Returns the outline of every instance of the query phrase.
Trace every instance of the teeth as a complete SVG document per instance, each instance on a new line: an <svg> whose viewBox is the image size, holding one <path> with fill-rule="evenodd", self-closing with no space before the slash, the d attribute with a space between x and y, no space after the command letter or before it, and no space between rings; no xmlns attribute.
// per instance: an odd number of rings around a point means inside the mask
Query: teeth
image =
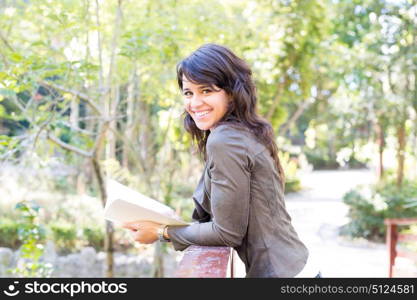
<svg viewBox="0 0 417 300"><path fill-rule="evenodd" d="M196 112L195 115L199 117L203 116L209 113L209 111L205 111L203 112Z"/></svg>

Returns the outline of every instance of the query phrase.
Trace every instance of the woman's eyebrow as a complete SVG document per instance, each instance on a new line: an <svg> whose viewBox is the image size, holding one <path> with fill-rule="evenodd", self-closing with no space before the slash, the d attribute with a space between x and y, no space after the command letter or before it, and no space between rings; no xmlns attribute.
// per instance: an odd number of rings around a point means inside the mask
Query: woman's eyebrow
<svg viewBox="0 0 417 300"><path fill-rule="evenodd" d="M201 85L203 86L199 86L198 89L202 89L207 87L211 87L208 85ZM184 92L186 90L191 90L188 88L184 88Z"/></svg>

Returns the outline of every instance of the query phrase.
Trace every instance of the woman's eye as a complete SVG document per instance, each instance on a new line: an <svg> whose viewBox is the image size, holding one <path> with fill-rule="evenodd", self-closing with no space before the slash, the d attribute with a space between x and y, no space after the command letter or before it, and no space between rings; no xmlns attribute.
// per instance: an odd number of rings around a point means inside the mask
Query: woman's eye
<svg viewBox="0 0 417 300"><path fill-rule="evenodd" d="M203 92L204 94L205 92L208 93L212 91L208 89L204 89Z"/></svg>
<svg viewBox="0 0 417 300"><path fill-rule="evenodd" d="M184 91L184 96L188 96L190 92L186 91L185 93Z"/></svg>

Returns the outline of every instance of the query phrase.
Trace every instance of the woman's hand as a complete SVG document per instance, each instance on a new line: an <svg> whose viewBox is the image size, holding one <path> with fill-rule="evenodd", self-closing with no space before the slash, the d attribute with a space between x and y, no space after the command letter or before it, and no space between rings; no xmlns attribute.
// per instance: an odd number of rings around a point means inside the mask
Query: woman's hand
<svg viewBox="0 0 417 300"><path fill-rule="evenodd" d="M133 221L131 222L127 222L123 223L122 227L131 230L134 240L144 244L151 244L158 240L157 229L164 225L150 221Z"/></svg>
<svg viewBox="0 0 417 300"><path fill-rule="evenodd" d="M164 213L165 216L173 218L177 220L181 220L181 218L174 210L170 210Z"/></svg>

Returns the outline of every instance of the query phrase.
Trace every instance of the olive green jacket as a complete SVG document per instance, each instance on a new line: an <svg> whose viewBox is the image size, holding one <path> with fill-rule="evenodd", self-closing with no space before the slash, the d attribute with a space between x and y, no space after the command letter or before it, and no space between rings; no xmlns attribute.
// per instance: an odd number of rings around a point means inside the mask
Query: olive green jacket
<svg viewBox="0 0 417 300"><path fill-rule="evenodd" d="M190 245L211 246L229 246L234 248L245 265L247 277L293 277L301 271L306 263L308 255L308 250L300 240L291 223L291 218L287 212L284 201L284 194L280 184L279 176L274 161L267 148L257 140L249 130L232 126L228 124L217 125L211 132L206 143L207 159L204 170L193 196L195 207L192 217L195 222L189 226L177 227L168 226L168 233L175 249L182 251Z"/></svg>

